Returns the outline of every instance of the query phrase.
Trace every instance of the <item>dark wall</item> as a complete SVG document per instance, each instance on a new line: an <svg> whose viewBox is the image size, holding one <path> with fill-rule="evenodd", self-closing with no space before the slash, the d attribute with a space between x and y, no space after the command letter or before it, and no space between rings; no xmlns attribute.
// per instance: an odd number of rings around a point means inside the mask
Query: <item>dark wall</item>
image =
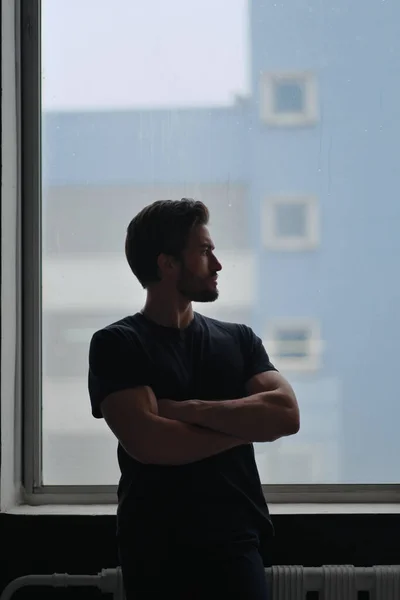
<svg viewBox="0 0 400 600"><path fill-rule="evenodd" d="M115 518L111 516L30 516L0 514L0 591L14 578L29 574L50 574L55 572L77 574L96 574L104 568L111 568L118 565L115 537ZM273 518L277 536L271 545L271 559L274 564L301 564L305 566L319 566L325 564L352 564L356 566L369 566L381 564L400 564L400 515L280 515ZM44 598L76 599L85 598L89 600L102 597L100 591L87 589L80 591L71 588L55 590L51 589L35 590L35 595ZM16 598L32 597L32 589L18 592Z"/></svg>

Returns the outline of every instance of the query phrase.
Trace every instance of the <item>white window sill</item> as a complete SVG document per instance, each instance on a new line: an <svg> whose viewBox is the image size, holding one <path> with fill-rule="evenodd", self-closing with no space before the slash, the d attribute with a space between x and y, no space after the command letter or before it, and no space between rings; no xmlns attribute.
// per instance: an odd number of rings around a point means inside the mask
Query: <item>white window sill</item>
<svg viewBox="0 0 400 600"><path fill-rule="evenodd" d="M290 515L321 514L327 515L334 514L400 514L400 504L330 504L326 503L318 504L291 504L269 504L269 508L271 515ZM90 516L99 515L116 515L117 506L113 504L103 505L53 505L43 505L39 506L21 505L14 507L6 512L7 514L24 515L86 515Z"/></svg>

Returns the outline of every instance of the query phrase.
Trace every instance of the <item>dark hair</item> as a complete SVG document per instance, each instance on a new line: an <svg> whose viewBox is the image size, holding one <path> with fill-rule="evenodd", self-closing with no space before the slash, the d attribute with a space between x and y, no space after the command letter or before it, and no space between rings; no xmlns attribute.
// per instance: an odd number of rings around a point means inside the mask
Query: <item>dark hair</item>
<svg viewBox="0 0 400 600"><path fill-rule="evenodd" d="M179 200L164 200L156 201L142 209L132 220L128 226L125 245L125 252L127 260L132 271L144 288L150 284L160 280L157 261L159 255L163 253L179 259L186 245L188 237L193 227L197 225L207 225L209 218L209 211L203 203L189 198L183 198Z"/></svg>

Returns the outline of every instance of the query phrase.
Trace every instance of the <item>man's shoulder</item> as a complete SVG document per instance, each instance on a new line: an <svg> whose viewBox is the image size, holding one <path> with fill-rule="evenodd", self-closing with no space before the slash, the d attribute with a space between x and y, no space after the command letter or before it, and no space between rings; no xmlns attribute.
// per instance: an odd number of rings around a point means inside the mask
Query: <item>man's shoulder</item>
<svg viewBox="0 0 400 600"><path fill-rule="evenodd" d="M127 316L111 323L94 332L91 342L91 345L106 345L114 347L131 343L140 337L140 326L139 313L133 315Z"/></svg>
<svg viewBox="0 0 400 600"><path fill-rule="evenodd" d="M197 313L196 313L201 325L215 332L215 333L230 336L240 340L246 341L254 335L253 331L250 326L246 325L246 324L220 320Z"/></svg>

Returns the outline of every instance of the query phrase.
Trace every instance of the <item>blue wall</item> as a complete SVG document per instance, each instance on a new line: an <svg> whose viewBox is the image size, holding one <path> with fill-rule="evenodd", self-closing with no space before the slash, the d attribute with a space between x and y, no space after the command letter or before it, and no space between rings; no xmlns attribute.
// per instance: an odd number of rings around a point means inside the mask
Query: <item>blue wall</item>
<svg viewBox="0 0 400 600"><path fill-rule="evenodd" d="M266 193L287 192L318 195L321 209L321 245L316 251L300 253L262 252L262 302L269 316L307 316L319 318L325 343L324 364L319 376L336 377L341 385L340 401L343 462L342 480L350 482L398 481L397 459L400 449L398 430L400 407L397 377L400 331L400 281L398 263L400 252L399 151L400 129L400 45L399 41L400 3L394 0L360 2L307 0L293 2L253 0L251 14L252 72L253 94L250 119L252 124L250 174L253 203L259 204ZM268 128L259 121L260 71L310 70L317 74L320 102L320 122L308 128Z"/></svg>

